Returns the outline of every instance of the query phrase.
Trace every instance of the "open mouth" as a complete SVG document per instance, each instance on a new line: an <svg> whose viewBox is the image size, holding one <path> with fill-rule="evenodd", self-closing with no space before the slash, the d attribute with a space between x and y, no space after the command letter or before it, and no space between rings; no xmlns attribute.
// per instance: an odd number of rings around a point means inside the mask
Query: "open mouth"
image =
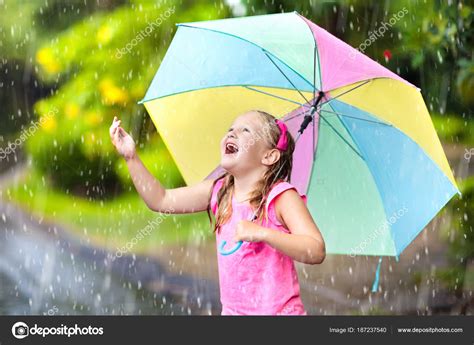
<svg viewBox="0 0 474 345"><path fill-rule="evenodd" d="M234 154L238 152L239 150L238 146L232 143L227 143L225 147L225 154Z"/></svg>

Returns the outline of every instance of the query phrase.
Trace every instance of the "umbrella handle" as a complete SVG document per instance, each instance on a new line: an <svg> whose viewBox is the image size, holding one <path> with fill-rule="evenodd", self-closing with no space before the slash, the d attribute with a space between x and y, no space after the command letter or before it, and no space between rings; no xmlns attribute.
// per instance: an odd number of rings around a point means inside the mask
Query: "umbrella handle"
<svg viewBox="0 0 474 345"><path fill-rule="evenodd" d="M219 253L222 255L228 255L232 254L238 250L241 246L243 242L244 241L238 241L234 248L230 249L232 250L225 251L224 248L224 246L228 243L224 240L223 240L220 245L219 248Z"/></svg>

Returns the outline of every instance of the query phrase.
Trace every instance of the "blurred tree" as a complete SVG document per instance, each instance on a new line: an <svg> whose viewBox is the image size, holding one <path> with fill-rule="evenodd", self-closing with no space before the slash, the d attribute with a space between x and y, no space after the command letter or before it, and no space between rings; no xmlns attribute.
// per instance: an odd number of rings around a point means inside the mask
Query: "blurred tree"
<svg viewBox="0 0 474 345"><path fill-rule="evenodd" d="M153 124L141 105L137 105L156 72L176 29L175 23L180 22L206 20L230 16L229 8L222 2L169 0L155 2L136 0L108 11L99 11L65 28L51 40L39 46L35 57L41 81L58 85L58 90L49 97L38 102L34 108L41 117L57 109L57 115L52 117L42 126L41 131L28 141L27 148L38 168L50 177L55 184L64 189L90 196L105 196L117 188L117 182L120 178L127 187L131 186L122 165L117 163L117 155L110 141L108 129L115 114L122 118L122 124L139 143L139 149L156 135ZM148 154L144 153L156 174L161 175L170 186L184 183L160 139L151 141L158 147L153 148L147 143ZM168 170L163 170L164 164Z"/></svg>
<svg viewBox="0 0 474 345"><path fill-rule="evenodd" d="M110 10L121 3L120 1L86 0L77 0L65 2L63 0L35 1L20 2L15 0L1 0L0 5L0 90L0 101L2 105L0 135L6 135L8 139L30 122L34 117L31 113L33 105L38 99L46 97L57 87L56 83L45 84L36 76L35 61L35 52L39 45L51 40L61 31L72 24L98 11L104 10Z"/></svg>
<svg viewBox="0 0 474 345"><path fill-rule="evenodd" d="M474 60L462 59L458 62L460 70L457 76L457 88L463 102L470 106L474 105Z"/></svg>
<svg viewBox="0 0 474 345"><path fill-rule="evenodd" d="M0 102L2 106L0 112L0 120L2 124L0 131L1 140L5 136L4 142L0 142L4 147L10 135L18 131L31 119L30 112L32 106L37 99L45 96L49 90L41 85L35 77L29 57L36 47L36 30L37 26L32 19L39 5L32 2L22 4L13 0L0 1Z"/></svg>
<svg viewBox="0 0 474 345"><path fill-rule="evenodd" d="M471 3L463 1L437 1L424 2L419 1L412 3L408 1L406 5L409 10L408 20L400 22L398 26L403 37L402 49L411 59L411 67L419 71L422 88L426 90L430 96L431 109L438 111L442 114L448 112L464 114L470 117L474 115L467 106L472 103L474 71L473 72L474 14Z"/></svg>

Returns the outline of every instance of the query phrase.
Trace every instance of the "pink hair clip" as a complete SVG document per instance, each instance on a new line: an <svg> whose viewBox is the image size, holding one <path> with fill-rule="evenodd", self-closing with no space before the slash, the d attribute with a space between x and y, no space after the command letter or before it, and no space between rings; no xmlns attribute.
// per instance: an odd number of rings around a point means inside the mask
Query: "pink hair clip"
<svg viewBox="0 0 474 345"><path fill-rule="evenodd" d="M284 151L286 150L288 145L287 132L287 127L285 123L277 119L276 118L276 123L280 129L280 135L276 148L280 150Z"/></svg>

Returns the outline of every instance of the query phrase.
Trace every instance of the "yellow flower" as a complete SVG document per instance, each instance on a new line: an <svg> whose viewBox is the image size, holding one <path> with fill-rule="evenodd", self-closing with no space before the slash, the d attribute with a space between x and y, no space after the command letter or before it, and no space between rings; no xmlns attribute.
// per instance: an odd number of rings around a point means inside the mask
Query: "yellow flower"
<svg viewBox="0 0 474 345"><path fill-rule="evenodd" d="M55 118L51 116L42 116L39 120L40 126L47 132L51 133L55 131L57 127L57 122Z"/></svg>
<svg viewBox="0 0 474 345"><path fill-rule="evenodd" d="M99 87L102 97L103 102L108 105L117 104L122 104L127 102L129 98L128 93L124 90L118 87L114 84L112 80L107 78L100 82Z"/></svg>
<svg viewBox="0 0 474 345"><path fill-rule="evenodd" d="M80 107L77 104L73 103L68 103L67 105L66 103L65 109L64 111L68 119L72 119L76 118L80 111Z"/></svg>
<svg viewBox="0 0 474 345"><path fill-rule="evenodd" d="M98 30L97 35L97 41L100 43L107 43L112 37L112 31L108 25L104 25Z"/></svg>
<svg viewBox="0 0 474 345"><path fill-rule="evenodd" d="M52 51L50 48L41 48L36 54L36 61L49 73L54 74L52 73L57 73L60 69L60 67L56 60Z"/></svg>

